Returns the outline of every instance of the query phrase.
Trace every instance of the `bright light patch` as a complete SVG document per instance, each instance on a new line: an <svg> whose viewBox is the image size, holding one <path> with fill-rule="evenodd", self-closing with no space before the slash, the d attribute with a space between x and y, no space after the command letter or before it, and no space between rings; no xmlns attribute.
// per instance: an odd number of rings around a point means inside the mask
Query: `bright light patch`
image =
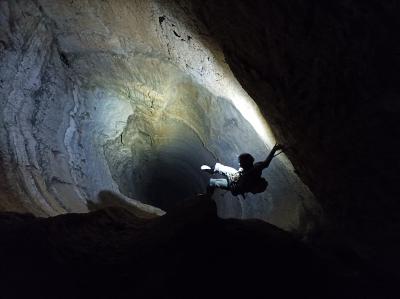
<svg viewBox="0 0 400 299"><path fill-rule="evenodd" d="M168 13L168 6L164 6L160 4L156 4L153 10L159 13L155 15L168 15L160 29L157 27L158 37L166 47L164 49L172 59L185 73L190 75L195 81L204 87L216 96L230 100L243 116L252 126L266 146L271 147L275 142L275 138L271 130L256 104L242 87L233 74L229 66L225 61L222 49L217 45L190 29L193 28L180 19L174 18L172 13ZM172 30L164 30L170 26L173 26L174 30L182 36L190 36L190 41L184 42L179 41L179 47L170 44L177 39ZM156 27L159 21L158 18L153 21Z"/></svg>

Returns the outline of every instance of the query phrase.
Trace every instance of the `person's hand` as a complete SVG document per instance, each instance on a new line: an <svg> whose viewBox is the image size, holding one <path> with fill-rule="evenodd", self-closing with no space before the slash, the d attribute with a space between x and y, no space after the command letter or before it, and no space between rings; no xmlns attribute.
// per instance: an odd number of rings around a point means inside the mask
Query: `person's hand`
<svg viewBox="0 0 400 299"><path fill-rule="evenodd" d="M282 151L286 148L282 145L277 143L277 144L274 145L273 150L275 151L282 150Z"/></svg>

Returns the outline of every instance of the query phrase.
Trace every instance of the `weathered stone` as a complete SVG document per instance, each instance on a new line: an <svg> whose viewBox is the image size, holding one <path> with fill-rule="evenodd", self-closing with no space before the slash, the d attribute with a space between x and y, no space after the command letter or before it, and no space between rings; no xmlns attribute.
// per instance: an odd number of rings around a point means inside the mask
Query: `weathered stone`
<svg viewBox="0 0 400 299"><path fill-rule="evenodd" d="M6 175L3 193L8 200L3 200L0 207L4 210L29 211L39 215L54 215L71 212L88 212L87 202L98 202L98 193L103 190L122 193L131 198L169 210L179 201L205 190L208 177L199 171L200 164L220 162L237 167L237 156L243 152L253 153L257 160L265 159L271 144L265 123L256 106L233 76L218 45L210 38L205 27L183 11L190 8L189 2L183 6L155 1L98 2L34 1L25 0L20 2L6 1L1 2L0 34L9 46L2 48L0 78L3 83L1 90L2 124L0 131L1 136L2 166ZM253 218L264 219L283 228L309 230L320 213L311 193L295 175L289 161L279 156L265 174L271 185L265 194L251 195L245 200L235 198L226 192L215 194L220 217ZM316 216L313 220L302 216L305 210Z"/></svg>

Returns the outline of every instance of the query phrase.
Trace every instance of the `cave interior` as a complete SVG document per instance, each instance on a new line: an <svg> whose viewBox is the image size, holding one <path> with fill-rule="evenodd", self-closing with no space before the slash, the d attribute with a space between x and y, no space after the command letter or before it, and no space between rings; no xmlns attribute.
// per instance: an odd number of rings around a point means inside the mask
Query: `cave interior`
<svg viewBox="0 0 400 299"><path fill-rule="evenodd" d="M397 0L377 1L338 0L334 2L289 0L248 1L150 0L88 0L84 1L0 0L0 258L1 298L202 298L206 297L355 298L398 298L400 231L398 182L400 163L397 152L400 79L400 4ZM218 190L211 196L204 195L210 176L200 170L200 166L218 163L238 168L237 156L243 153L251 153L257 161L264 160L276 142L286 147L262 173L270 184L265 192L238 197L225 190Z"/></svg>

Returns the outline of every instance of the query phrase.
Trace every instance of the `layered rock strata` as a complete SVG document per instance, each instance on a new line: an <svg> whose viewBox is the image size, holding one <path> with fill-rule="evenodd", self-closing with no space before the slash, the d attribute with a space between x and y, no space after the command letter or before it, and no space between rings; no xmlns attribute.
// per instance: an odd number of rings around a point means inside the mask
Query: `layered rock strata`
<svg viewBox="0 0 400 299"><path fill-rule="evenodd" d="M30 1L1 1L0 19L1 61L0 65L1 93L1 135L2 199L0 203L2 210L27 211L40 215L54 215L71 212L87 212L89 205L100 201L98 195L101 190L109 190L167 210L186 197L205 190L208 177L198 171L201 164L220 162L237 167L236 156L242 152L251 152L258 161L266 157L272 138L257 108L233 76L220 49L213 43L204 26L185 13L185 6L171 5L156 1ZM265 174L271 185L267 192L244 200L233 198L226 191L215 195L221 217L260 218L289 229L307 230L311 216L319 213L312 195L294 173L288 161L276 159Z"/></svg>

